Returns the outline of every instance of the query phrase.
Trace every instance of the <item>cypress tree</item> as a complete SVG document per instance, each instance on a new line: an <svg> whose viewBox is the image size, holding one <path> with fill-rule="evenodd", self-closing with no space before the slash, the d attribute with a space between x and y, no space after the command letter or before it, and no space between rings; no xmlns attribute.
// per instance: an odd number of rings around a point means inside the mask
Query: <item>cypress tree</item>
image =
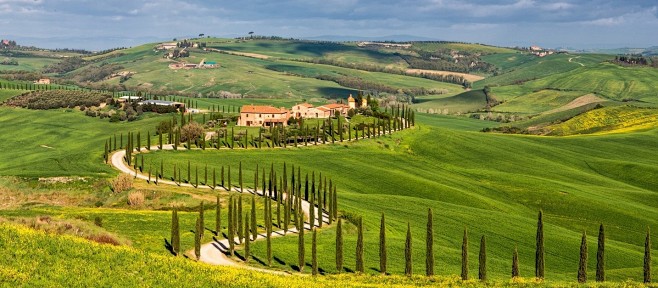
<svg viewBox="0 0 658 288"><path fill-rule="evenodd" d="M464 280L468 280L468 235L467 230L465 227L464 229L462 247L462 258L461 275L461 279Z"/></svg>
<svg viewBox="0 0 658 288"><path fill-rule="evenodd" d="M541 209L538 215L538 219L536 237L535 273L535 277L541 279L545 278L544 277L544 246L543 221L543 213Z"/></svg>
<svg viewBox="0 0 658 288"><path fill-rule="evenodd" d="M233 226L234 220L233 221L234 216L235 204L232 196L231 195L229 200L228 221L228 235L229 245L230 257L234 256L234 247L235 243L234 239L235 237L234 224Z"/></svg>
<svg viewBox="0 0 658 288"><path fill-rule="evenodd" d="M232 187L231 182L231 168L229 164L227 172L227 184L228 184L226 188L228 190L226 191L231 191Z"/></svg>
<svg viewBox="0 0 658 288"><path fill-rule="evenodd" d="M242 224L243 207L242 194L240 194L237 198L238 203L237 214L238 216L236 220L237 220L237 227L238 241L241 245L243 242L244 237L244 233L243 229L244 227Z"/></svg>
<svg viewBox="0 0 658 288"><path fill-rule="evenodd" d="M314 227L312 237L312 275L316 276L319 273L317 257L317 231Z"/></svg>
<svg viewBox="0 0 658 288"><path fill-rule="evenodd" d="M221 210L220 195L216 196L216 220L215 218L216 226L215 225L216 232L216 236L219 236L221 233Z"/></svg>
<svg viewBox="0 0 658 288"><path fill-rule="evenodd" d="M199 214L200 228L201 228L200 232L200 236L203 237L204 231L204 203L205 202L201 201L199 210Z"/></svg>
<svg viewBox="0 0 658 288"><path fill-rule="evenodd" d="M431 207L428 211L427 229L426 242L426 276L434 276L434 257L433 244L434 240L433 239L433 217L432 210Z"/></svg>
<svg viewBox="0 0 658 288"><path fill-rule="evenodd" d="M244 225L245 225L244 230L246 234L245 240L245 244L244 253L245 262L249 262L250 256L250 226L250 222L248 218L249 214L245 214ZM256 208L252 206L252 211Z"/></svg>
<svg viewBox="0 0 658 288"><path fill-rule="evenodd" d="M221 167L221 171L220 175L221 173L220 179L221 185L222 187L226 187L225 185L224 170L224 166Z"/></svg>
<svg viewBox="0 0 658 288"><path fill-rule="evenodd" d="M303 217L298 217L300 220L301 224L298 224L299 229L298 232L298 266L299 272L302 272L305 264L305 258L304 237L304 232L303 221Z"/></svg>
<svg viewBox="0 0 658 288"><path fill-rule="evenodd" d="M478 274L479 280L484 281L488 280L487 279L486 262L486 240L484 234L481 239L479 257L479 269Z"/></svg>
<svg viewBox="0 0 658 288"><path fill-rule="evenodd" d="M336 269L339 274L343 269L343 247L342 226L342 219L339 218L338 221L336 229Z"/></svg>
<svg viewBox="0 0 658 288"><path fill-rule="evenodd" d="M214 190L216 187L216 168L213 168L212 177L212 189Z"/></svg>
<svg viewBox="0 0 658 288"><path fill-rule="evenodd" d="M172 227L171 238L170 238L172 250L173 254L177 256L179 254L180 248L180 238L179 221L178 217L177 210L175 207L172 213Z"/></svg>
<svg viewBox="0 0 658 288"><path fill-rule="evenodd" d="M315 210L315 192L311 193L309 204L309 221L311 229L314 227L315 227L315 217L316 219Z"/></svg>
<svg viewBox="0 0 658 288"><path fill-rule="evenodd" d="M578 270L577 279L579 283L585 283L587 280L587 266L588 258L587 245L586 234L587 233L583 232L581 240L580 253L579 263Z"/></svg>
<svg viewBox="0 0 658 288"><path fill-rule="evenodd" d="M239 163L239 181L240 189L240 193L241 193L245 192L243 190L243 184L242 169L241 160Z"/></svg>
<svg viewBox="0 0 658 288"><path fill-rule="evenodd" d="M519 270L518 259L518 253L516 245L513 252L512 267L512 278L516 278L520 276Z"/></svg>
<svg viewBox="0 0 658 288"><path fill-rule="evenodd" d="M358 233L357 237L356 250L356 272L363 273L364 273L365 270L364 265L364 249L363 228L363 224L362 217L359 217L357 229L357 233Z"/></svg>
<svg viewBox="0 0 658 288"><path fill-rule="evenodd" d="M408 222L408 228L406 236L405 247L405 275L410 276L411 276L413 272L412 261L412 237L410 229L410 225Z"/></svg>
<svg viewBox="0 0 658 288"><path fill-rule="evenodd" d="M199 218L197 218L195 236L195 255L197 260L200 260L201 255L200 250L201 246L200 242L201 242L203 227L202 229L201 219Z"/></svg>
<svg viewBox="0 0 658 288"><path fill-rule="evenodd" d="M257 237L258 233L257 232L257 218L256 211L255 206L256 208L256 202L255 197L256 196L252 195L251 200L251 217L252 241L255 241Z"/></svg>
<svg viewBox="0 0 658 288"><path fill-rule="evenodd" d="M191 167L190 160L188 160L187 171L187 177L186 182L191 182Z"/></svg>
<svg viewBox="0 0 658 288"><path fill-rule="evenodd" d="M604 227L602 223L600 226L598 238L597 260L596 281L601 282L605 281L605 256L604 252L605 248L605 238Z"/></svg>
<svg viewBox="0 0 658 288"><path fill-rule="evenodd" d="M651 248L650 231L648 227L647 228L647 232L645 240L644 262L643 270L644 268L643 279L644 283L650 283L651 281Z"/></svg>
<svg viewBox="0 0 658 288"><path fill-rule="evenodd" d="M195 165L195 183L194 187L197 188L198 188L198 166Z"/></svg>
<svg viewBox="0 0 658 288"><path fill-rule="evenodd" d="M380 268L380 272L385 275L386 274L387 262L386 238L385 221L385 217L383 212L382 214L380 224L380 235L379 248Z"/></svg>

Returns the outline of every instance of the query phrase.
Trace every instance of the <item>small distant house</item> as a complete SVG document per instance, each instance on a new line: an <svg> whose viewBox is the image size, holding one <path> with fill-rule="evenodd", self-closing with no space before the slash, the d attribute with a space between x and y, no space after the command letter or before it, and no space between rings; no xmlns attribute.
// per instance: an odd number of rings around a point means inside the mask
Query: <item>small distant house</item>
<svg viewBox="0 0 658 288"><path fill-rule="evenodd" d="M47 78L42 78L36 81L34 81L34 84L38 84L49 85L51 84L51 79Z"/></svg>
<svg viewBox="0 0 658 288"><path fill-rule="evenodd" d="M153 105L166 106L170 106L178 108L184 108L185 106L185 104L180 102L169 101L161 100L147 100L137 103L140 105Z"/></svg>
<svg viewBox="0 0 658 288"><path fill-rule="evenodd" d="M173 42L169 43L162 43L156 46L155 50L169 50L174 49L178 47L176 42Z"/></svg>
<svg viewBox="0 0 658 288"><path fill-rule="evenodd" d="M283 107L279 108L271 106L244 105L241 109L237 125L240 126L246 126L250 127L257 126L263 126L267 127L276 125L287 126L287 122L290 117L290 111Z"/></svg>
<svg viewBox="0 0 658 288"><path fill-rule="evenodd" d="M532 46L530 46L530 50L533 51L541 51L544 49L538 46L534 45Z"/></svg>

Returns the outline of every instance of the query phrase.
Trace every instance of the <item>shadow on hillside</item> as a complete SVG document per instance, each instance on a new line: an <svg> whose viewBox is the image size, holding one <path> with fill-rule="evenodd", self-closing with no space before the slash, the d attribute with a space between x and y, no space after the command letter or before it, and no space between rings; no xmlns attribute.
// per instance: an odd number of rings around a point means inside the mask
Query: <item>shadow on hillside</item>
<svg viewBox="0 0 658 288"><path fill-rule="evenodd" d="M349 94L355 95L359 92L357 90L349 88L325 87L319 87L318 89L318 93L324 97L324 98L340 100L341 99L345 100Z"/></svg>

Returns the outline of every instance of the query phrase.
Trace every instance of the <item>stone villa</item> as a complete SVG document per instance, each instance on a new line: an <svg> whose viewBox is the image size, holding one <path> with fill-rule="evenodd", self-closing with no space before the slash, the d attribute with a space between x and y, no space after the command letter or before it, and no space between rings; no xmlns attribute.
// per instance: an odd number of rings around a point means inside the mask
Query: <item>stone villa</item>
<svg viewBox="0 0 658 288"><path fill-rule="evenodd" d="M324 119L332 117L338 114L344 117L348 117L348 111L357 108L355 99L350 95L348 99L348 104L338 103L327 104L315 107L311 104L307 103L303 103L293 106L291 111L284 107L278 108L271 106L243 105L240 111L240 115L237 126L263 126L268 127L277 124L281 124L287 127L287 122L290 117L297 118L317 118ZM367 107L367 100L363 99L360 107L363 108Z"/></svg>

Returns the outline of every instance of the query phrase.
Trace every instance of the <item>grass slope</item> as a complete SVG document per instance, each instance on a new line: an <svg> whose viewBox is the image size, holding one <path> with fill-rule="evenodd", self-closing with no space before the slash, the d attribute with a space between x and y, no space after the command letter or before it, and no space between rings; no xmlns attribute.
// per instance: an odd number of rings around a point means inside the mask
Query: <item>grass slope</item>
<svg viewBox="0 0 658 288"><path fill-rule="evenodd" d="M649 108L642 109L626 106L618 106L592 110L570 119L562 123L551 125L546 127L550 135L556 135L563 136L568 135L598 133L619 133L640 130L652 129L658 126L658 110Z"/></svg>
<svg viewBox="0 0 658 288"><path fill-rule="evenodd" d="M594 236L599 223L605 223L607 228L608 275L610 280L641 279L642 236L647 225L656 229L658 196L653 175L657 173L658 159L652 151L658 131L652 130L640 133L558 139L532 136L516 136L457 131L429 125L443 121L427 116L418 119L427 123L411 131L400 132L387 139L363 141L353 145L259 151L229 151L155 152L148 155L148 161L184 164L188 159L195 163L207 163L211 166L234 164L241 160L248 176L256 163L293 164L300 165L304 171L315 170L331 177L339 187L340 209L364 216L366 247L366 266L369 273L376 273L379 218L381 212L385 212L388 220L389 254L391 272L400 275L403 271L404 226L410 221L414 238L415 273L422 273L426 208L432 207L435 212L438 264L443 275L457 273L459 269L459 251L462 229L467 225L471 234L471 251L477 251L477 240L482 234L487 236L490 273L494 278L508 277L510 253L516 243L519 248L522 276L531 276L534 253L534 233L537 211L542 208L546 212L547 278L563 280L572 279L577 261L579 237L583 230ZM287 270L296 262L296 240L294 236L274 240L276 267ZM333 272L334 227L320 231L320 267L328 272ZM353 251L356 232L353 225L346 224L345 264L351 269L354 262ZM257 258L265 259L263 243L252 246ZM471 265L477 263L476 253L472 253ZM595 237L590 237L590 246L595 247ZM594 258L594 248L590 257Z"/></svg>

